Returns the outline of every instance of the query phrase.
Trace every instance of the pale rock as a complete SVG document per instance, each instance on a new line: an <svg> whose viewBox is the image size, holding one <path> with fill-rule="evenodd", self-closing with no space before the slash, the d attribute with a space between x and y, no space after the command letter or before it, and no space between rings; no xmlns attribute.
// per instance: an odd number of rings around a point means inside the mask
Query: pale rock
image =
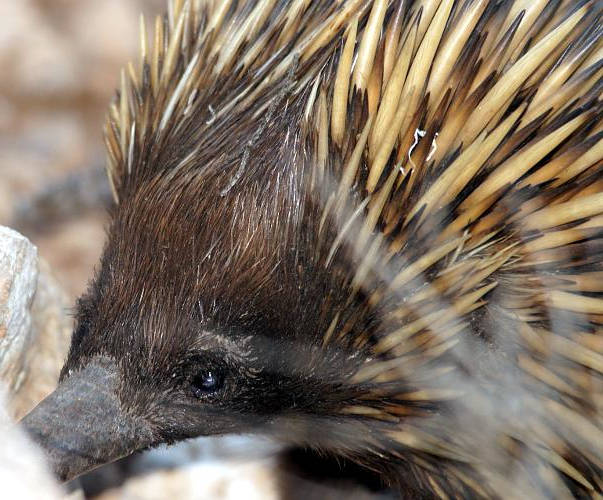
<svg viewBox="0 0 603 500"><path fill-rule="evenodd" d="M68 350L71 330L70 322L65 314L67 304L65 296L50 274L46 265L38 261L36 248L23 236L8 228L0 226L0 379L9 390L9 408L14 417L21 417L56 387L60 371Z"/></svg>
<svg viewBox="0 0 603 500"><path fill-rule="evenodd" d="M229 436L220 438L200 438L170 447L163 447L147 452L128 465L131 475L120 487L110 489L97 496L94 500L161 500L165 498L176 498L190 500L279 500L279 479L276 473L278 446L262 438L247 436Z"/></svg>
<svg viewBox="0 0 603 500"><path fill-rule="evenodd" d="M40 259L37 288L31 308L32 320L32 329L34 341L26 355L26 365L28 369L25 379L19 390L12 398L11 410L15 416L19 418L27 413L40 401L55 389L63 365L69 348L72 329L72 322L66 314L68 303L66 296L62 288L57 284L45 262Z"/></svg>
<svg viewBox="0 0 603 500"><path fill-rule="evenodd" d="M25 379L28 366L27 350L33 343L33 331L30 310L35 292L38 278L37 255L37 249L24 237L8 228L0 227L0 380L4 381L11 393L17 392Z"/></svg>
<svg viewBox="0 0 603 500"><path fill-rule="evenodd" d="M65 499L64 494L58 484L52 477L45 464L41 451L34 446L24 434L22 430L11 420L5 410L5 397L0 392L0 444L0 473L1 497L8 499L19 499L54 500Z"/></svg>
<svg viewBox="0 0 603 500"><path fill-rule="evenodd" d="M37 250L24 236L8 228L0 226L0 481L2 498L55 500L67 498L45 465L42 452L29 440L15 422L55 388L69 344L70 328L64 312L66 305L63 292L54 281L46 265L38 261Z"/></svg>

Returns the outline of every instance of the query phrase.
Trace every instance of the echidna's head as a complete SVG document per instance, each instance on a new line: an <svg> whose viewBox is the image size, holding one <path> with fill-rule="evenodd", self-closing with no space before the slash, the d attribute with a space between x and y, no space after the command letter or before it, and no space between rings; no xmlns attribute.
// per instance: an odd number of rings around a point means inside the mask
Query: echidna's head
<svg viewBox="0 0 603 500"><path fill-rule="evenodd" d="M62 373L60 388L26 418L26 425L48 451L59 476L68 479L98 465L148 446L203 435L256 430L286 434L294 441L305 441L310 432L314 444L323 430L328 439L327 424L339 402L351 395L344 380L361 358L355 353L323 348L323 338L334 313L324 306L325 299L334 311L345 296L314 263L315 228L308 221L309 208L291 201L299 199L303 177L291 171L289 180L281 178L263 164L264 170L250 173L222 197L220 190L230 177L196 169L176 175L161 174L140 180L115 211L100 268L86 295L79 300L76 327L69 356ZM323 426L306 425L323 417Z"/></svg>

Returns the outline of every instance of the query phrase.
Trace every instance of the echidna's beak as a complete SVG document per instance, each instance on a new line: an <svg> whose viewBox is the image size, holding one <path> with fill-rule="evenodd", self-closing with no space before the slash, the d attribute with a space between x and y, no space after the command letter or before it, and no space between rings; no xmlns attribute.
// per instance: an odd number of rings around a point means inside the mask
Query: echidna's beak
<svg viewBox="0 0 603 500"><path fill-rule="evenodd" d="M117 383L117 369L113 363L105 359L97 359L64 380L55 391L46 398L23 419L22 423L29 434L44 450L56 475L63 481L72 479L103 464L119 459L151 444L151 432L147 425L124 413L116 393Z"/></svg>

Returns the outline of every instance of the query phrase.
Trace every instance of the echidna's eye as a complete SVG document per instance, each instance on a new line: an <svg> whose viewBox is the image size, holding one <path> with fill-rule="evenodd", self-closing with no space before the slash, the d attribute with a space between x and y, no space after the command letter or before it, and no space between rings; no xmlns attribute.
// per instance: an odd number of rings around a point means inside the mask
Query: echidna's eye
<svg viewBox="0 0 603 500"><path fill-rule="evenodd" d="M223 375L218 370L212 369L206 369L197 373L192 380L192 389L195 396L199 398L204 396L213 394L221 388L223 384Z"/></svg>

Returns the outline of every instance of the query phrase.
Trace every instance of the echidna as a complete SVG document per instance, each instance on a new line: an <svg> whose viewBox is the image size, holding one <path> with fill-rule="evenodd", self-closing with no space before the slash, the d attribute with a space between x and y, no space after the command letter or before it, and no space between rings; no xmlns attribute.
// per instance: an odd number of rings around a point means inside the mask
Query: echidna
<svg viewBox="0 0 603 500"><path fill-rule="evenodd" d="M255 431L350 460L376 472L402 496L454 498L599 498L603 488L603 121L602 3L597 0L352 0L172 1L165 16L156 19L154 41L149 44L142 19L140 64L127 66L107 121L108 171L116 202L99 271L78 305L77 323L59 387L24 420L31 433L44 446L57 474L65 480L140 449L200 435Z"/></svg>

